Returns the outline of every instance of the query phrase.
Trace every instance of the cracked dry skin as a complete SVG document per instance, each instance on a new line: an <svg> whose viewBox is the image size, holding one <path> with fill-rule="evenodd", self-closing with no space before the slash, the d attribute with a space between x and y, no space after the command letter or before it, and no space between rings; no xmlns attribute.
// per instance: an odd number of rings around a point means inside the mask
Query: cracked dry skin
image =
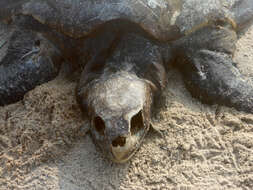
<svg viewBox="0 0 253 190"><path fill-rule="evenodd" d="M253 115L237 111L231 108L215 106L202 105L198 100L193 99L185 87L181 75L173 69L168 76L168 86L164 92L164 107L158 112L156 125L163 131L164 139L154 131L150 131L143 145L135 156L127 164L114 164L106 159L96 148L82 126L84 122L88 123L87 119L81 117L80 111L75 99L75 89L76 81L62 75L50 82L40 86L28 93L23 101L4 107L0 108L0 169L1 167L0 189L13 189L22 190L33 189L58 190L107 189L124 190L137 189L141 190L158 189L205 189L209 190L216 189L241 189L251 190L253 186L253 173L252 169L253 157L252 149L253 145ZM253 73L253 66L251 61L253 57L252 47L253 41L253 27L237 42L237 49L234 59L240 62L239 69L246 75L251 77Z"/></svg>

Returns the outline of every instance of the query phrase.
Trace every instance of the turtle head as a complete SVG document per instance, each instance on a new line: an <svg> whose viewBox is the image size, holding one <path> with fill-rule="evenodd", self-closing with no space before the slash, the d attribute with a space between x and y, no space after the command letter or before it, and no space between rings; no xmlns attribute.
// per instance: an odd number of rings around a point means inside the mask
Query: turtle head
<svg viewBox="0 0 253 190"><path fill-rule="evenodd" d="M148 82L128 73L124 74L118 74L112 75L108 78L99 80L85 90L86 92L84 96L79 97L81 106L86 106L89 113L89 117L91 124L91 130L92 137L96 145L101 149L103 153L113 161L119 163L127 162L134 154L141 144L150 126L150 109L152 98L152 91L149 82Z"/></svg>

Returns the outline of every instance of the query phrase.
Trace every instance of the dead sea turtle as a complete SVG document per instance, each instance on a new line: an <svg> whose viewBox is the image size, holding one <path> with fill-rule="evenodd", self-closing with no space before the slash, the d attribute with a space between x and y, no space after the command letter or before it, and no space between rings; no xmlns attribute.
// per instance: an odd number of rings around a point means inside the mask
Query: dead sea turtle
<svg viewBox="0 0 253 190"><path fill-rule="evenodd" d="M130 159L141 143L151 124L151 111L154 103L166 84L166 67L170 64L178 68L182 73L186 86L194 97L198 98L203 102L211 104L216 103L232 107L247 112L253 113L253 87L251 79L246 80L239 72L232 59L238 34L241 30L249 26L253 17L253 0L247 0L149 0L60 0L1 0L0 5L0 20L6 23L1 40L5 40L0 50L3 55L0 64L0 101L1 105L12 103L22 98L27 91L44 82L50 80L56 76L63 59L83 69L76 91L77 99L84 113L88 115L91 125L90 130L94 141L109 158L116 162L124 162Z"/></svg>

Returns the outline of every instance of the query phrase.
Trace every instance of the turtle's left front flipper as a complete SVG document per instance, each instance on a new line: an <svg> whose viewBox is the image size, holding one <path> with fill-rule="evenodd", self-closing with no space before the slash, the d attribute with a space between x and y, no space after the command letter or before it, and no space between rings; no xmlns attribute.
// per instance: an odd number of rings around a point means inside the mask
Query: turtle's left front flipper
<svg viewBox="0 0 253 190"><path fill-rule="evenodd" d="M242 76L238 69L234 65L231 56L224 53L206 50L200 50L193 55L189 57L190 63L192 64L187 64L183 70L183 75L186 86L194 97L199 98L202 102L211 104L216 103L230 107L234 107L239 110L248 112L253 113L253 81Z"/></svg>
<svg viewBox="0 0 253 190"><path fill-rule="evenodd" d="M184 81L186 86L193 96L201 100L202 102L210 104L218 104L236 108L238 110L253 113L253 82L251 79L247 79L240 73L232 59L232 56L235 50L236 36L235 32L231 29L224 27L208 26L194 33L175 43L176 50L175 53L179 53L179 58L176 64L183 74Z"/></svg>

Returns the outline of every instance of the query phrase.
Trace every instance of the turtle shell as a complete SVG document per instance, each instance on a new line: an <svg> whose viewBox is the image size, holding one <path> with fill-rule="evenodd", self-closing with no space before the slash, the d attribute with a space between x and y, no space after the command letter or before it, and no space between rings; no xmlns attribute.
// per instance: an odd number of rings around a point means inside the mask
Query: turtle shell
<svg viewBox="0 0 253 190"><path fill-rule="evenodd" d="M38 21L74 38L80 38L92 32L93 30L107 22L117 20L121 21L126 20L141 26L144 30L160 41L166 41L179 38L183 35L190 33L213 21L220 20L229 21L235 29L237 25L242 26L253 16L253 1L251 0L200 0L105 0L56 0L23 0L13 1L2 0L0 4L2 8L0 10L0 19L5 18L11 15L19 13L32 16ZM123 21L118 23L115 27L124 27ZM124 30L128 30L133 27L125 27Z"/></svg>

